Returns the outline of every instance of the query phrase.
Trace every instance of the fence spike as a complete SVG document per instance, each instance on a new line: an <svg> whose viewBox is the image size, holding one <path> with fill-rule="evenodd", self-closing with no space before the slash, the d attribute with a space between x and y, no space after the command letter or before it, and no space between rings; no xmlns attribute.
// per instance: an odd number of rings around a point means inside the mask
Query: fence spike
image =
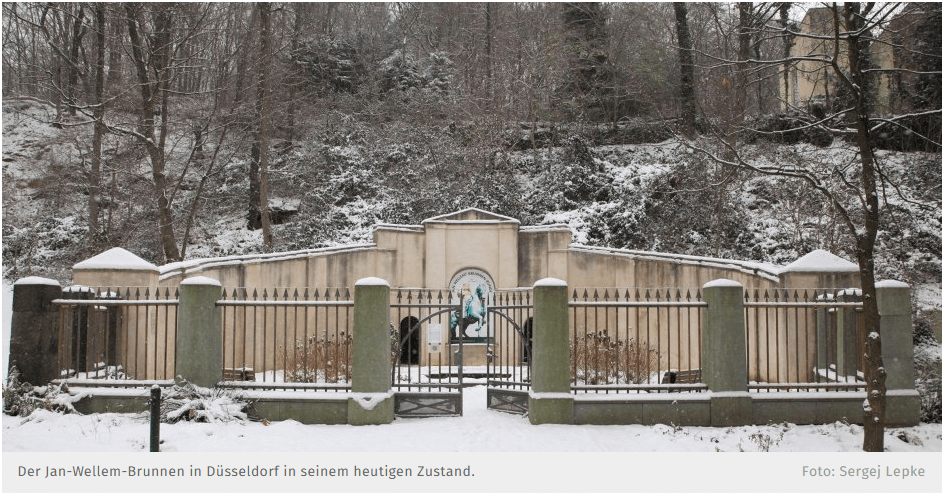
<svg viewBox="0 0 945 497"><path fill-rule="evenodd" d="M599 298L598 290L595 287L593 295L594 301L597 301Z"/></svg>
<svg viewBox="0 0 945 497"><path fill-rule="evenodd" d="M576 289L574 289L573 292L572 296L572 300L576 301L578 299L578 295Z"/></svg>
<svg viewBox="0 0 945 497"><path fill-rule="evenodd" d="M351 300L350 289L346 287L345 289L344 298L346 300Z"/></svg>
<svg viewBox="0 0 945 497"><path fill-rule="evenodd" d="M254 288L253 295L253 300L257 300L258 298L258 293L257 289Z"/></svg>
<svg viewBox="0 0 945 497"><path fill-rule="evenodd" d="M689 289L687 289L687 292L685 298L687 302L691 301L691 290Z"/></svg>
<svg viewBox="0 0 945 497"><path fill-rule="evenodd" d="M650 294L649 289L647 289L645 290L644 299L647 301L651 300L650 299Z"/></svg>
<svg viewBox="0 0 945 497"><path fill-rule="evenodd" d="M586 301L588 300L589 296L587 289L585 289L583 295L583 300Z"/></svg>
<svg viewBox="0 0 945 497"><path fill-rule="evenodd" d="M631 298L631 296L629 292L629 289L625 289L624 297L624 301L629 302Z"/></svg>
<svg viewBox="0 0 945 497"><path fill-rule="evenodd" d="M334 300L340 300L341 294L340 295L340 291L337 287L335 290Z"/></svg>
<svg viewBox="0 0 945 497"><path fill-rule="evenodd" d="M299 295L298 288L295 288L293 294L293 299L297 301L299 299Z"/></svg>

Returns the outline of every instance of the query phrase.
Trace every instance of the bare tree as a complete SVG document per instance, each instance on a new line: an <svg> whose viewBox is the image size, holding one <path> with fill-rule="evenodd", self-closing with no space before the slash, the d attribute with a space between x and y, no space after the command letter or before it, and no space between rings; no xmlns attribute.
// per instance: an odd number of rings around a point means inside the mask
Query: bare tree
<svg viewBox="0 0 945 497"><path fill-rule="evenodd" d="M789 58L757 61L759 65L778 66L803 62L814 65L816 71L824 71L837 80L848 98L842 100L849 103L821 120L809 113L807 127L818 127L838 119L852 126L855 162L841 165L784 160L773 163L756 162L744 156L738 138L744 130L726 135L718 134L718 143L724 150L724 154L690 142L694 148L718 163L749 170L758 173L802 180L827 199L852 238L863 292L864 320L867 338L864 345L866 366L867 401L864 405L864 451L882 451L886 405L885 370L883 366L876 292L874 253L880 222L881 199L898 193L897 185L891 182L884 170L882 162L874 152L877 130L888 123L899 122L910 116L893 116L879 119L873 112L876 96L869 78L873 72L869 60L869 48L875 34L894 17L901 14L898 4L864 4L848 3L841 6L832 3L823 13L829 21L826 32L813 33L790 31L790 37L814 39L818 50L796 55ZM767 34L773 37L784 35L784 23L775 23L765 28ZM941 114L940 101L937 108L925 109L922 114ZM900 67L887 70L910 72L909 68ZM940 6L936 15L941 16Z"/></svg>

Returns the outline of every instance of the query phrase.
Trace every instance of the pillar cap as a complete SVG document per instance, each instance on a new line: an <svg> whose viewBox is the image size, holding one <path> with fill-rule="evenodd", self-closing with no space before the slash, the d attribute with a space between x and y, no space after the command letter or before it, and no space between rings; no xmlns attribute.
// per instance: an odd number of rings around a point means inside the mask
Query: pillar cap
<svg viewBox="0 0 945 497"><path fill-rule="evenodd" d="M358 279L354 286L390 286L389 282L381 278L375 277L365 277L365 278Z"/></svg>
<svg viewBox="0 0 945 497"><path fill-rule="evenodd" d="M210 286L215 286L219 287L222 286L218 280L204 276L194 276L196 277L191 277L184 280L179 284L182 286L187 285Z"/></svg>
<svg viewBox="0 0 945 497"><path fill-rule="evenodd" d="M14 286L19 285L42 285L57 286L61 286L59 282L52 279L34 276L27 277L21 278L14 282Z"/></svg>
<svg viewBox="0 0 945 497"><path fill-rule="evenodd" d="M555 278L545 278L537 281L534 284L535 287L542 286L549 286L568 287L567 283L563 280Z"/></svg>
<svg viewBox="0 0 945 497"><path fill-rule="evenodd" d="M876 288L910 288L908 284L906 283L895 280L882 280L875 284Z"/></svg>
<svg viewBox="0 0 945 497"><path fill-rule="evenodd" d="M705 284L702 288L723 287L738 287L740 288L744 285L736 281L728 279L716 279Z"/></svg>

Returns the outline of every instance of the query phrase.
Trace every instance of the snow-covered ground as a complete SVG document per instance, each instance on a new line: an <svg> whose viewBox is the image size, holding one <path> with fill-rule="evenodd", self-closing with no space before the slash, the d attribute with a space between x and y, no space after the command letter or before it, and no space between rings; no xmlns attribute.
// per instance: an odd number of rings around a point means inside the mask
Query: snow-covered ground
<svg viewBox="0 0 945 497"><path fill-rule="evenodd" d="M293 421L265 423L256 422L204 423L183 422L161 425L162 452L272 452L313 451L312 440L318 440L318 452L623 452L735 452L790 451L817 452L860 451L863 427L841 423L801 426L789 424L727 428L655 426L596 426L532 425L521 416L486 410L485 386L467 388L464 394L464 415L460 417L416 419L398 419L389 426L304 425ZM142 451L148 448L149 426L146 416L117 414L65 415L39 410L25 418L3 416L3 451ZM916 427L887 430L886 445L889 451L942 451L942 425L921 425Z"/></svg>

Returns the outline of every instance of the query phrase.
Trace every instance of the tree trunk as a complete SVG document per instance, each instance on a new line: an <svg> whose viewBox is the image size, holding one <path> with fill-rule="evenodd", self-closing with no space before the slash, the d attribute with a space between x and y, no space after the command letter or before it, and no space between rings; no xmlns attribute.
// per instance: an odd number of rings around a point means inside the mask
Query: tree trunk
<svg viewBox="0 0 945 497"><path fill-rule="evenodd" d="M85 11L82 5L79 5L78 12L73 21L69 59L67 66L67 83L66 90L69 115L76 115L77 95L78 91L77 88L79 72L79 52L85 32L83 24Z"/></svg>
<svg viewBox="0 0 945 497"><path fill-rule="evenodd" d="M793 37L787 33L788 23L789 17L790 3L786 2L780 4L779 9L780 22L781 26L785 31L783 38L782 52L783 64L783 77L784 101L783 105L786 110L790 109L794 102L790 95L789 76L790 63L789 59L791 52L791 48L793 44Z"/></svg>
<svg viewBox="0 0 945 497"><path fill-rule="evenodd" d="M96 56L95 77L95 88L93 118L94 122L90 178L89 183L89 236L91 245L95 245L100 234L99 211L101 192L101 167L102 143L105 131L105 127L102 121L104 116L105 50L105 5L100 3L95 5Z"/></svg>
<svg viewBox="0 0 945 497"><path fill-rule="evenodd" d="M751 35L750 31L751 15L751 4L746 2L738 2L739 17L738 36L738 80L736 88L736 122L740 126L746 116L747 110L748 80L748 61L750 54L750 43Z"/></svg>
<svg viewBox="0 0 945 497"><path fill-rule="evenodd" d="M270 24L270 3L262 2L256 5L259 11L260 27L260 42L257 105L258 121L257 136L259 164L259 197L260 222L263 233L263 243L266 250L271 251L273 243L272 239L268 201L268 161L270 134L269 85L269 59L271 55Z"/></svg>
<svg viewBox="0 0 945 497"><path fill-rule="evenodd" d="M139 111L139 139L145 147L149 155L151 163L154 198L157 205L158 228L165 261L178 261L180 257L173 228L173 223L167 191L165 165L164 134L159 140L155 134L155 120L154 103L159 94L164 93L162 122L167 122L166 97L166 88L162 88L161 80L167 77L168 45L170 33L170 16L156 15L154 38L159 49L146 62L143 51L143 46L138 27L137 13L134 6L126 3L127 22L132 51L132 57L136 70L141 96ZM151 81L148 63L158 76L158 81Z"/></svg>
<svg viewBox="0 0 945 497"><path fill-rule="evenodd" d="M676 29L679 46L678 53L680 68L680 90L682 130L688 136L692 136L695 128L696 104L694 81L694 66L692 54L692 42L688 25L688 18L687 5L682 2L673 3L676 21Z"/></svg>
<svg viewBox="0 0 945 497"><path fill-rule="evenodd" d="M856 125L856 144L860 157L863 209L863 229L856 233L856 253L861 277L864 305L864 317L867 339L865 350L866 364L867 401L864 406L864 451L877 452L883 451L886 402L886 375L881 352L880 319L876 300L874 250L879 224L879 203L875 162L872 151L869 122L868 85L863 70L864 57L860 37L857 33L863 26L859 5L848 3L843 6L843 17L846 21L848 58L854 103L852 118Z"/></svg>

